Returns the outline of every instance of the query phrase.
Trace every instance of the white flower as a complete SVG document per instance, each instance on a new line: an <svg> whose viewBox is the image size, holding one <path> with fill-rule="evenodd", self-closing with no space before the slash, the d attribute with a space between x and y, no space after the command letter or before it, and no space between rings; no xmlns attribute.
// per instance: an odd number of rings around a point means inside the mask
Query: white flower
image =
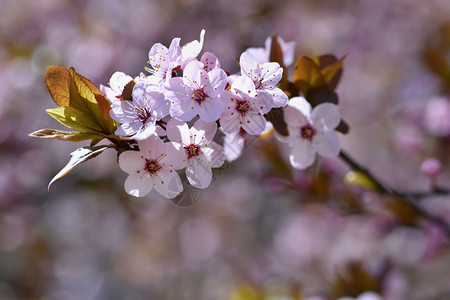
<svg viewBox="0 0 450 300"><path fill-rule="evenodd" d="M245 51L252 54L257 60L259 64L265 63L270 61L270 53L272 41L272 36L268 36L265 41L265 48L249 48ZM283 54L283 61L285 66L288 66L292 64L294 60L295 42L291 41L292 42L285 42L281 37L277 37L279 43L281 47Z"/></svg>
<svg viewBox="0 0 450 300"><path fill-rule="evenodd" d="M221 166L224 162L225 157L223 148L212 140L217 132L217 126L215 122L208 123L198 119L190 129L186 123L172 118L168 123L166 132L169 139L173 142L180 143L185 152L186 170L186 175L189 181L194 187L202 189L208 187L211 182L212 176L212 172L211 168L216 168Z"/></svg>
<svg viewBox="0 0 450 300"><path fill-rule="evenodd" d="M241 76L234 80L230 91L225 91L221 93L221 98L223 102L224 110L220 119L220 123L223 131L226 133L233 133L242 128L248 133L252 135L257 135L262 133L266 126L266 121L263 115L269 111L270 111L272 101L270 96L265 92L256 93L254 82L249 78L244 76Z"/></svg>
<svg viewBox="0 0 450 300"><path fill-rule="evenodd" d="M114 134L131 139L141 140L146 138L155 133L156 129L156 121L159 120L168 115L170 103L166 100L164 95L157 91L158 87L153 85L152 81L141 80L133 87L133 101L124 100L111 103L110 117L121 124Z"/></svg>
<svg viewBox="0 0 450 300"><path fill-rule="evenodd" d="M183 73L183 77L178 77L172 78L165 83L166 96L172 103L170 109L170 115L174 118L185 121L189 121L198 114L200 118L206 122L216 121L221 115L223 108L222 102L219 97L221 92L225 89L227 82L227 77L225 72L219 68L215 68L208 72L204 70L204 65L198 61L191 61L186 67Z"/></svg>
<svg viewBox="0 0 450 300"><path fill-rule="evenodd" d="M100 85L100 89L103 94L111 101L109 102L115 102L121 100L122 100L122 96L123 90L126 85L134 79L130 76L122 72L115 72L111 77L109 83L108 83L110 87Z"/></svg>
<svg viewBox="0 0 450 300"><path fill-rule="evenodd" d="M287 106L284 110L284 117L288 127L289 133L289 137L282 137L275 135L283 142L287 142L292 148L290 156L290 161L293 167L299 169L304 169L310 166L314 162L316 152L322 156L327 157L335 157L339 154L340 148L340 144L337 134L334 130L340 122L340 114L337 106L330 103L323 103L314 108L311 113L311 105L302 97L293 97L289 102Z"/></svg>
<svg viewBox="0 0 450 300"><path fill-rule="evenodd" d="M241 75L244 76L248 76L254 83L257 92L265 91L272 96L273 102L271 107L284 107L288 101L288 96L276 85L281 81L283 70L277 62L268 62L259 64L254 56L248 52L243 52L240 57Z"/></svg>
<svg viewBox="0 0 450 300"><path fill-rule="evenodd" d="M179 194L183 189L183 187L179 176L175 170L183 168L185 164L184 160L184 152L182 148L173 143L163 143L159 137L152 135L148 139L137 142L141 151L126 151L119 156L119 165L121 169L129 175L125 182L125 189L128 194L138 197L146 196L154 187L158 193L167 198L173 198Z"/></svg>

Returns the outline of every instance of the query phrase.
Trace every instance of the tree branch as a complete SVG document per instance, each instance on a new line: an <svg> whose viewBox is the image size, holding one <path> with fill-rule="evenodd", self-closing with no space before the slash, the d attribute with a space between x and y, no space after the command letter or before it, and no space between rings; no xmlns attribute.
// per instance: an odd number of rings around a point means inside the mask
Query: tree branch
<svg viewBox="0 0 450 300"><path fill-rule="evenodd" d="M444 195L448 195L449 191L444 189L436 188L429 192L409 193L401 192L391 188L385 185L381 182L367 169L363 167L358 163L350 156L342 150L338 156L354 170L362 173L368 177L375 185L378 191L383 194L387 194L395 196L401 201L405 204L412 208L415 212L424 218L433 222L434 222L443 228L446 232L449 237L450 235L450 225L446 221L439 217L434 215L425 209L416 202L416 198L421 198L429 196L436 194Z"/></svg>

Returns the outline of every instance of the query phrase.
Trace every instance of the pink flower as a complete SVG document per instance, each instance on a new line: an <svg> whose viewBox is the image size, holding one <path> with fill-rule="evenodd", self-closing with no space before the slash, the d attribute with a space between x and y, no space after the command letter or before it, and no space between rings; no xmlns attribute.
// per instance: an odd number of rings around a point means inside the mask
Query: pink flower
<svg viewBox="0 0 450 300"><path fill-rule="evenodd" d="M141 151L126 151L119 156L119 165L121 169L129 175L125 182L125 189L128 194L138 197L142 197L148 194L153 188L164 197L169 198L173 198L179 194L183 189L183 187L179 176L175 170L183 168L185 164L184 159L184 153L183 149L173 143L164 143L159 137L152 135L148 139L137 142Z"/></svg>
<svg viewBox="0 0 450 300"><path fill-rule="evenodd" d="M272 36L268 36L265 41L265 48L249 48L245 51L253 55L257 60L259 64L265 63L270 61L270 53L272 41ZM283 61L285 66L288 66L292 64L294 60L295 42L291 41L292 42L286 42L280 37L278 37L278 41L282 49L283 55Z"/></svg>
<svg viewBox="0 0 450 300"><path fill-rule="evenodd" d="M122 124L115 132L116 135L133 139L140 140L145 139L155 133L156 129L156 121L159 120L168 115L170 103L167 101L162 93L155 91L156 87L149 81L142 80L137 83L136 84L133 89L133 101L123 100L111 103L110 117Z"/></svg>
<svg viewBox="0 0 450 300"><path fill-rule="evenodd" d="M272 109L271 103L272 101L270 95L263 91L257 94L253 81L249 78L245 76L241 76L235 79L231 87L231 91L223 91L221 94L221 98L224 106L224 110L220 120L221 127L225 133L233 133L237 131L241 128L251 135L257 135L262 133L266 126L266 121L263 115Z"/></svg>
<svg viewBox="0 0 450 300"><path fill-rule="evenodd" d="M173 142L180 143L185 152L184 159L186 162L186 175L189 181L194 187L202 189L207 188L211 182L212 176L212 172L211 168L216 168L221 166L224 162L225 157L223 148L212 140L217 132L217 126L215 122L208 123L198 119L190 129L186 123L172 118L168 123L166 132L169 139Z"/></svg>
<svg viewBox="0 0 450 300"><path fill-rule="evenodd" d="M178 72L183 70L185 65L191 60L195 59L200 52L203 46L203 41L206 30L202 30L200 36L200 41L193 41L180 48L180 38L174 38L168 48L159 43L153 45L149 52L149 63L152 67L148 70L155 76L161 79L169 79L178 75Z"/></svg>
<svg viewBox="0 0 450 300"><path fill-rule="evenodd" d="M220 98L220 93L225 89L227 82L227 77L225 72L219 68L215 68L208 72L204 70L204 65L198 61L191 61L186 67L183 73L183 77L172 78L165 84L166 96L172 103L170 109L170 115L174 118L185 121L189 121L198 114L201 119L206 122L216 121L221 115L223 108L222 102Z"/></svg>
<svg viewBox="0 0 450 300"><path fill-rule="evenodd" d="M271 95L273 100L272 107L284 107L288 101L288 96L276 85L281 81L283 70L277 62L268 62L259 64L254 56L248 52L243 52L240 57L241 75L249 77L254 83L257 92L264 91Z"/></svg>
<svg viewBox="0 0 450 300"><path fill-rule="evenodd" d="M112 102L115 102L121 100L124 87L130 82L134 79L130 76L122 72L115 72L111 77L109 83L108 83L110 87L100 85L100 89L103 94Z"/></svg>
<svg viewBox="0 0 450 300"><path fill-rule="evenodd" d="M329 103L323 103L317 106L311 112L311 105L302 97L295 97L290 99L288 104L284 111L285 120L288 126L289 133L289 137L281 137L277 136L282 142L286 142L292 147L290 157L290 161L293 167L299 169L304 169L310 166L314 162L316 152L325 157L335 157L339 154L340 148L340 144L337 134L334 130L340 122L340 114L336 105Z"/></svg>

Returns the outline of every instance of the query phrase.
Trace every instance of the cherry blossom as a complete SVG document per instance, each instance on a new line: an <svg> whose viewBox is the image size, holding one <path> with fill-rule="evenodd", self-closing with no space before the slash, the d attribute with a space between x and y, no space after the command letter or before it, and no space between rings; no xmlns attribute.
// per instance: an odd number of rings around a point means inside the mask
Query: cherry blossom
<svg viewBox="0 0 450 300"><path fill-rule="evenodd" d="M169 79L173 77L179 76L181 72L187 64L190 61L196 58L202 49L205 32L205 30L202 30L200 36L200 41L193 41L181 47L180 44L180 38L174 38L168 48L159 43L154 44L149 52L149 63L152 67L147 70L160 79Z"/></svg>
<svg viewBox="0 0 450 300"><path fill-rule="evenodd" d="M189 121L198 114L200 118L206 122L216 121L220 116L223 110L222 100L219 97L221 92L225 89L227 82L227 75L221 68L215 68L208 72L204 71L204 65L198 61L191 61L186 67L183 73L183 77L172 78L165 84L166 96L171 102L170 113L171 116L180 120Z"/></svg>
<svg viewBox="0 0 450 300"><path fill-rule="evenodd" d="M183 189L183 187L179 176L175 170L181 169L185 166L183 149L174 143L164 143L157 135L152 135L147 139L138 142L140 151L125 151L119 157L119 165L121 169L129 175L125 182L125 189L128 194L138 197L142 197L148 194L153 188L164 197L169 198L173 198L179 194Z"/></svg>
<svg viewBox="0 0 450 300"><path fill-rule="evenodd" d="M278 63L274 62L268 62L259 64L254 56L248 52L243 52L240 57L241 75L246 76L253 80L257 92L264 91L268 92L272 96L273 102L273 107L283 107L288 103L288 98L286 94L279 88L277 88L277 84L281 81L283 70Z"/></svg>
<svg viewBox="0 0 450 300"><path fill-rule="evenodd" d="M221 97L224 107L223 113L220 119L220 123L224 132L227 133L233 133L237 131L241 128L251 135L257 135L263 132L266 126L266 121L263 115L264 114L270 111L272 101L270 95L263 91L257 94L253 81L249 78L244 76L241 76L235 79L231 87L231 91L224 91L221 93Z"/></svg>
<svg viewBox="0 0 450 300"><path fill-rule="evenodd" d="M272 40L272 36L268 36L265 41L265 48L259 47L255 47L249 48L245 51L253 55L257 60L259 64L265 63L270 61L270 56ZM288 42L284 41L281 37L276 37L281 47L283 54L283 62L286 67L292 64L294 60L295 42Z"/></svg>
<svg viewBox="0 0 450 300"><path fill-rule="evenodd" d="M136 84L133 89L133 100L131 101L125 100L113 102L111 106L110 115L113 119L122 124L120 126L116 131L115 134L122 137L126 137L130 139L142 140L155 133L157 129L156 125L156 121L159 120L168 115L170 103L166 100L164 95L156 90L159 89L149 81L142 80L137 83Z"/></svg>
<svg viewBox="0 0 450 300"><path fill-rule="evenodd" d="M111 77L109 83L108 83L110 87L106 86L100 85L100 89L111 102L115 102L121 100L122 100L122 96L123 90L126 85L134 79L130 76L122 72L115 72Z"/></svg>
<svg viewBox="0 0 450 300"><path fill-rule="evenodd" d="M215 142L213 140L217 130L217 126L215 122L211 122L207 123L200 119L196 121L190 129L186 123L172 118L167 125L167 135L171 142L179 143L185 151L184 161L186 161L186 175L191 185L197 188L204 189L210 185L212 177L212 172L211 168L215 168L219 167L224 163L225 157L223 148Z"/></svg>
<svg viewBox="0 0 450 300"><path fill-rule="evenodd" d="M181 70L182 58L182 54L180 44L180 38L174 38L168 48L163 45L159 43L154 44L149 52L149 64L151 65L151 69L148 69L154 76L160 79L167 79L176 76L176 71Z"/></svg>
<svg viewBox="0 0 450 300"><path fill-rule="evenodd" d="M299 169L304 169L310 166L314 162L316 152L322 156L327 157L335 157L339 154L340 148L340 144L337 134L334 130L340 122L340 114L336 105L329 103L323 103L317 106L311 112L311 105L302 97L295 97L290 99L288 104L284 111L284 117L288 127L289 133L289 137L282 137L276 135L282 142L286 142L292 147L290 157L290 161L293 167Z"/></svg>

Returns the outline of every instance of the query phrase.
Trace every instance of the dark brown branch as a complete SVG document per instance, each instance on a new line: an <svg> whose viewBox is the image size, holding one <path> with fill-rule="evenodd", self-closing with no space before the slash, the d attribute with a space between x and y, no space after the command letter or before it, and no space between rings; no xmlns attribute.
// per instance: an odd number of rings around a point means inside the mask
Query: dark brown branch
<svg viewBox="0 0 450 300"><path fill-rule="evenodd" d="M375 185L378 191L383 194L387 194L395 196L401 201L405 204L412 208L415 212L424 218L433 222L434 222L443 228L446 232L449 237L450 235L450 225L444 220L439 217L434 215L425 209L416 202L414 198L430 196L434 194L440 194L447 195L450 193L443 189L435 189L427 193L408 193L400 192L394 189L388 187L381 182L367 169L363 167L342 150L338 156L354 170L362 173L368 177Z"/></svg>

